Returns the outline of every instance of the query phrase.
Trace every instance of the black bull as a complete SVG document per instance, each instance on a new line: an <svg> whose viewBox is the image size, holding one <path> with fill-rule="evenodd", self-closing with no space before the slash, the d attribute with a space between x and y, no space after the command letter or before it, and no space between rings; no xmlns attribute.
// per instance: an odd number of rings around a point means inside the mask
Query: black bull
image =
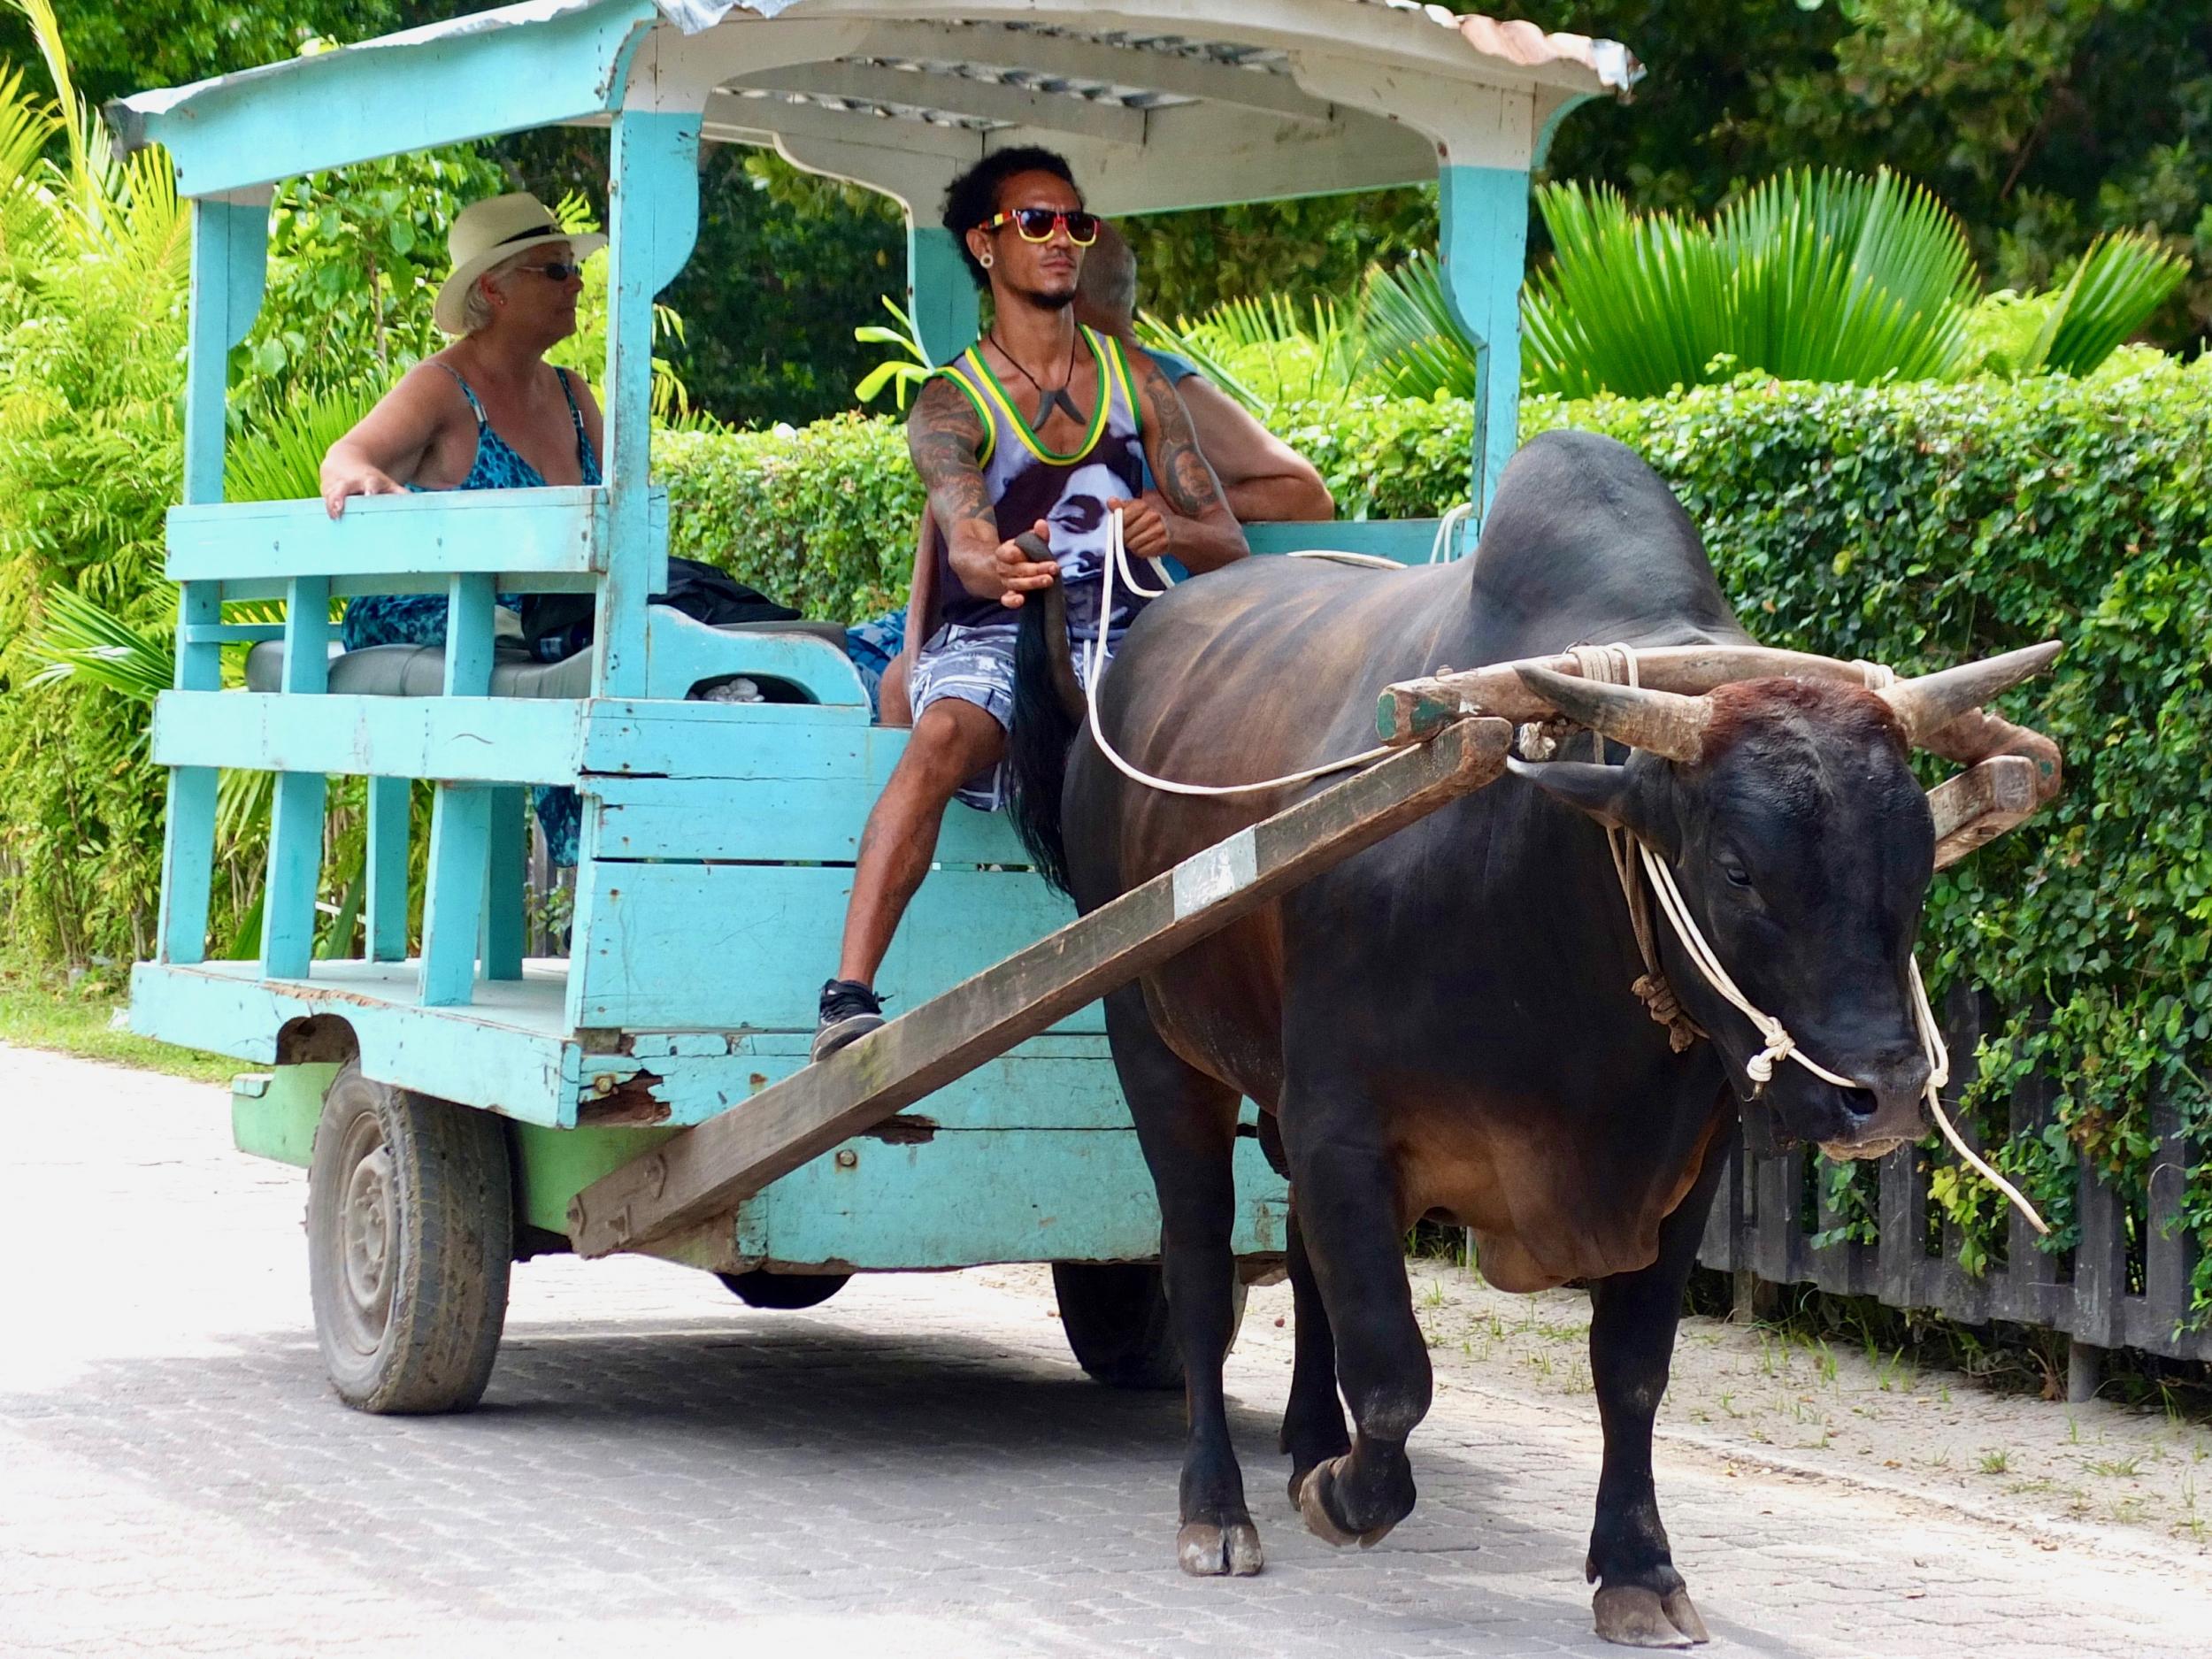
<svg viewBox="0 0 2212 1659"><path fill-rule="evenodd" d="M1179 1562L1191 1573L1256 1572L1263 1558L1224 1413L1223 1363L1233 1333L1233 1155L1240 1095L1272 1115L1263 1139L1289 1179L1296 1367L1281 1432L1293 1498L1311 1530L1335 1543L1373 1543L1410 1511L1416 1493L1405 1443L1431 1402L1431 1371L1402 1262L1406 1228L1434 1214L1474 1229L1485 1277L1508 1289L1584 1281L1592 1294L1591 1361L1606 1445L1587 1562L1601 1635L1644 1645L1704 1639L1658 1514L1649 1451L1685 1289L1758 1036L1701 978L1663 926L1662 963L1683 1005L1712 1038L1678 1053L1630 988L1644 970L1601 825L1622 825L1665 857L1724 965L1826 1066L1864 1085L1847 1091L1785 1064L1764 1092L1782 1129L1847 1154L1916 1133L1924 1061L1906 974L1933 855L1930 809L1907 764L1907 729L1886 702L1860 689L1763 680L1697 699L1699 748L1686 758L1625 749L1625 764L1523 765L1240 921L1107 999L1111 1048L1163 1208L1164 1283L1187 1373L1189 1435L1180 1487ZM1574 642L1750 643L1722 595L1696 532L1664 483L1630 450L1606 439L1555 433L1528 444L1508 467L1471 560L1388 575L1320 561L1255 560L1183 587L1144 612L1106 681L1100 714L1110 741L1140 768L1191 782L1275 777L1368 747L1379 695L1393 681L1558 652ZM1016 721L1030 834L1059 831L1071 894L1087 911L1284 805L1285 793L1193 800L1130 783L1084 738ZM1024 707L1046 700L1044 605L1030 606Z"/></svg>

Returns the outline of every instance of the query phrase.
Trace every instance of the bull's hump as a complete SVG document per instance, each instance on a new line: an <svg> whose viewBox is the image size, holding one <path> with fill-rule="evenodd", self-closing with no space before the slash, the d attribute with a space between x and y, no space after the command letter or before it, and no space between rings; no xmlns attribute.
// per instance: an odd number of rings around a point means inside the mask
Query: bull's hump
<svg viewBox="0 0 2212 1659"><path fill-rule="evenodd" d="M1720 588L1699 534L1666 482L1633 450L1615 440L1590 433L1557 431L1540 434L1517 452L1503 474L1472 560L1475 616L1494 620L1515 637L1499 641L1506 649L1550 650L1569 640L1624 640L1647 645L1746 637Z"/></svg>

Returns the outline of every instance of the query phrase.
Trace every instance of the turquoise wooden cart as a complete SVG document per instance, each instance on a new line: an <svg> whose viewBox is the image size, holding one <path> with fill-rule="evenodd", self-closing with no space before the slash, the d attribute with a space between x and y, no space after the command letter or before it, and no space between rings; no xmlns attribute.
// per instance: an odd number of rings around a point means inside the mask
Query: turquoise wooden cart
<svg viewBox="0 0 2212 1659"><path fill-rule="evenodd" d="M535 0L120 104L109 111L127 143L166 145L194 211L184 496L168 519L166 572L180 588L177 684L157 705L152 752L170 773L158 955L134 974L134 1029L268 1067L233 1091L240 1148L310 1168L309 1229L318 1333L341 1395L370 1410L465 1409L480 1394L497 1345L511 1260L565 1246L571 1199L663 1138L744 1103L805 1064L816 989L831 971L861 826L905 738L878 726L852 665L819 632L714 630L646 600L665 584L666 496L649 481L650 305L690 254L703 141L772 146L797 166L881 190L908 210L909 295L923 344L942 362L975 337L977 297L934 209L949 178L995 146L1040 142L1068 155L1094 206L1110 215L1439 180L1450 296L1484 365L1470 494L1479 504L1513 449L1528 177L1563 114L1594 96L1624 96L1640 70L1618 46L1381 0ZM225 360L259 309L272 185L287 175L552 123L607 127L611 226L605 487L356 500L337 523L316 503L224 503ZM634 1246L717 1272L757 1304L806 1306L857 1271L1050 1261L1077 1357L1110 1380L1158 1384L1175 1376L1157 1290L1158 1215L1093 1003L881 1125L787 1173L707 1225ZM1068 919L1001 820L953 806L928 879L879 982L908 1007L1018 951ZM226 767L276 773L260 954L211 960L208 929L218 775ZM525 957L525 799L533 784L572 786L585 805L569 956ZM334 600L397 591L447 594L449 640L418 695L331 649ZM314 956L327 779L365 778L369 858L362 957ZM588 592L597 631L589 656L549 672L507 659L494 640L495 593ZM1425 559L1434 521L1256 527L1259 551L1325 546ZM1235 1243L1249 1276L1281 1252L1284 1187L1247 1141ZM435 783L419 956L408 954L409 798L413 780ZM696 689L741 675L769 689L766 703L697 701ZM236 600L282 601L280 627L225 620ZM257 650L249 688L224 689L223 652Z"/></svg>

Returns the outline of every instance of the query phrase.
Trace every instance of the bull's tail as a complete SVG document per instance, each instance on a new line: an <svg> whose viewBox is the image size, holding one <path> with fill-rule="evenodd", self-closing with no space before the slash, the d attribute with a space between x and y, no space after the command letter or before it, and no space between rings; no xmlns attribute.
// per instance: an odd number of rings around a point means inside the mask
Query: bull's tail
<svg viewBox="0 0 2212 1659"><path fill-rule="evenodd" d="M1085 720L1085 700L1074 667L1069 639L1064 591L1057 581L1029 596L1020 611L1016 645L1013 719L1009 751L1010 806L1015 827L1037 871L1064 895L1071 892L1063 832L1063 795L1070 752ZM1032 556L1041 560L1050 555L1034 549Z"/></svg>

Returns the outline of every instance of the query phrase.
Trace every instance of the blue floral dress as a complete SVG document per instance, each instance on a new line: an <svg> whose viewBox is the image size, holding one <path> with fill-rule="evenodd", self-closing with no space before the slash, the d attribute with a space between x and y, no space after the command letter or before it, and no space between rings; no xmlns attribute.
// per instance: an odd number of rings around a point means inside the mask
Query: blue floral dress
<svg viewBox="0 0 2212 1659"><path fill-rule="evenodd" d="M444 645L449 603L442 594L364 595L349 602L341 627L342 644L349 650L385 644ZM441 364L455 378L478 419L478 447L471 471L457 489L472 490L545 487L546 479L494 430L477 396L457 371ZM575 791L565 787L537 786L533 799L554 865L573 865L577 861L581 805ZM582 484L594 487L603 482L600 465L585 429L567 372L556 370L572 415ZM520 595L502 595L499 604L519 612Z"/></svg>

